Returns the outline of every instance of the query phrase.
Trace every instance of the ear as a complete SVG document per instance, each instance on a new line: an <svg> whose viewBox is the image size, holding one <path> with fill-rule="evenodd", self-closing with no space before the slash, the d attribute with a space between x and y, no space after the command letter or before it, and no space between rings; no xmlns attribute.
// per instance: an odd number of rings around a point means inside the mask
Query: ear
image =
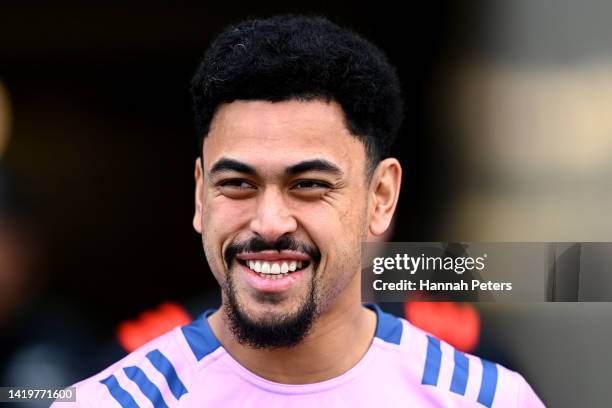
<svg viewBox="0 0 612 408"><path fill-rule="evenodd" d="M401 166L398 160L394 158L388 158L379 163L372 176L370 187L371 203L369 215L368 236L370 238L376 237L385 233L389 226L393 217L398 200L400 191L402 172Z"/></svg>
<svg viewBox="0 0 612 408"><path fill-rule="evenodd" d="M198 158L195 163L195 175L194 173L195 181L195 211L193 221L193 226L196 231L201 234L202 232L202 196L203 176L203 172L200 158Z"/></svg>

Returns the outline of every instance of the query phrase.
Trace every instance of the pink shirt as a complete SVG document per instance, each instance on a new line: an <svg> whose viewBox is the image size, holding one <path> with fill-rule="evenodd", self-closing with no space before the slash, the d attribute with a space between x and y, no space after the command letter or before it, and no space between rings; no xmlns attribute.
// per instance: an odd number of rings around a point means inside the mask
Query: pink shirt
<svg viewBox="0 0 612 408"><path fill-rule="evenodd" d="M77 403L55 403L52 408L86 407L266 407L391 407L544 407L542 403L522 376L499 365L459 351L412 325L407 321L381 311L377 306L371 305L378 317L376 334L367 353L355 366L345 373L332 379L313 384L293 385L271 382L249 371L232 358L213 335L207 321L211 309L187 326L179 327L145 345L96 375L77 384Z"/></svg>

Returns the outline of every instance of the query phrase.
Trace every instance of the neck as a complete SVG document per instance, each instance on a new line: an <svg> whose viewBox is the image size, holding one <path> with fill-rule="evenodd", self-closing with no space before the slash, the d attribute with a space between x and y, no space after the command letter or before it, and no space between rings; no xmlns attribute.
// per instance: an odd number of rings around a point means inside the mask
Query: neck
<svg viewBox="0 0 612 408"><path fill-rule="evenodd" d="M366 353L373 339L376 325L376 316L374 312L362 306L360 302L345 304L339 300L317 318L310 332L302 342L295 347L269 350L255 349L238 343L229 329L221 310L214 313L207 319L213 332L227 352L244 367L258 375L271 381L287 384L304 384L324 381L341 375L357 364Z"/></svg>

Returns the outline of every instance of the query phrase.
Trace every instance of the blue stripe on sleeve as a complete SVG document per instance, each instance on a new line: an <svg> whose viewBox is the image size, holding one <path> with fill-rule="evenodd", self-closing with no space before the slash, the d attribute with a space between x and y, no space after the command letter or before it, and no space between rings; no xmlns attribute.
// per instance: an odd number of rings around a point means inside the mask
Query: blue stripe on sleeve
<svg viewBox="0 0 612 408"><path fill-rule="evenodd" d="M181 396L188 392L183 383L178 376L175 369L172 364L159 350L156 349L149 352L146 356L152 364L165 378L172 393L178 401Z"/></svg>
<svg viewBox="0 0 612 408"><path fill-rule="evenodd" d="M454 354L454 362L455 364L451 381L450 391L461 395L465 395L467 384L468 377L469 373L469 359L461 352L455 349Z"/></svg>
<svg viewBox="0 0 612 408"><path fill-rule="evenodd" d="M207 317L215 310L208 310L201 316L189 325L182 327L182 331L197 361L199 361L207 355L211 353L221 345L212 332L208 324Z"/></svg>
<svg viewBox="0 0 612 408"><path fill-rule="evenodd" d="M136 383L142 392L152 403L155 408L168 408L164 400L158 387L152 382L149 379L144 372L140 368L133 366L129 367L126 367L123 369L129 379Z"/></svg>
<svg viewBox="0 0 612 408"><path fill-rule="evenodd" d="M440 340L429 335L427 336L428 342L426 360L422 380L422 384L429 385L437 385L441 365L441 361L442 355L440 347Z"/></svg>
<svg viewBox="0 0 612 408"><path fill-rule="evenodd" d="M105 379L99 381L104 384L108 389L113 398L120 404L122 408L139 408L138 404L135 401L131 395L124 389L120 386L115 376L111 375Z"/></svg>
<svg viewBox="0 0 612 408"><path fill-rule="evenodd" d="M498 372L496 364L487 360L481 359L483 367L482 380L480 389L477 401L481 404L489 408L491 407L494 399L497 383Z"/></svg>
<svg viewBox="0 0 612 408"><path fill-rule="evenodd" d="M401 321L397 317L385 312L376 304L366 305L370 309L374 310L377 316L377 323L375 336L387 342L400 345L403 328Z"/></svg>

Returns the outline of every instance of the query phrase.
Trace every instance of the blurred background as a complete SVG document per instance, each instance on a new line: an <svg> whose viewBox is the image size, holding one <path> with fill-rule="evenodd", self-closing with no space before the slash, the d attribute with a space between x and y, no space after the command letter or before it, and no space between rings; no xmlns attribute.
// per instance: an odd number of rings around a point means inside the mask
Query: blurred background
<svg viewBox="0 0 612 408"><path fill-rule="evenodd" d="M290 5L228 4L170 7L158 1L92 8L65 1L35 8L3 4L0 8L0 349L0 385L21 385L39 383L69 384L96 372L123 355L143 330L161 330L165 316L178 323L217 302L217 287L206 265L199 236L192 230L194 160L198 154L188 89L190 78L212 37L227 25L249 17L263 17L285 12L321 14L366 36L381 47L397 67L406 97L406 120L395 150L404 167L403 191L392 241L611 241L612 232L612 132L612 3L604 1L437 1L412 5L403 13L376 2L294 2ZM512 305L476 304L481 323L476 353L522 372L549 407L611 406L608 371L612 358L608 348L612 334L612 305L608 303L553 303Z"/></svg>

